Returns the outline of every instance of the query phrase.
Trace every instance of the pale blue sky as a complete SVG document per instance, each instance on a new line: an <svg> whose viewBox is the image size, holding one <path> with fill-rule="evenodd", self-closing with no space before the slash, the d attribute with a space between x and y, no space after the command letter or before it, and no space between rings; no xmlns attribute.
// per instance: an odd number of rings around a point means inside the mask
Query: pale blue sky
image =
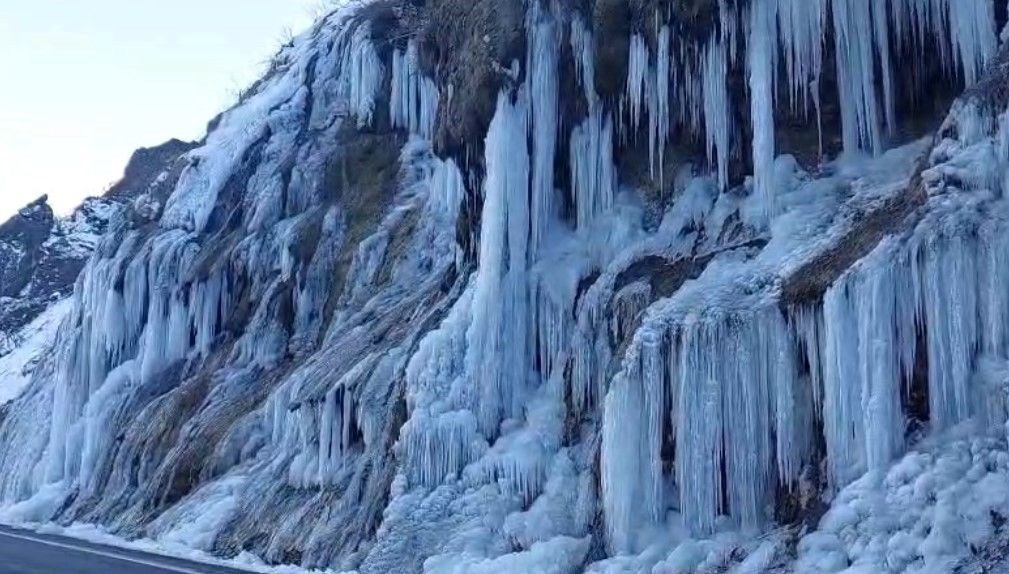
<svg viewBox="0 0 1009 574"><path fill-rule="evenodd" d="M317 0L0 0L0 222L42 193L48 193L57 211L68 212L85 196L100 194L108 184L119 178L131 152L138 147L155 145L172 137L199 139L211 117L234 101L235 91L257 79L263 64L278 47L286 29L300 32L310 24L313 12L323 1Z"/></svg>

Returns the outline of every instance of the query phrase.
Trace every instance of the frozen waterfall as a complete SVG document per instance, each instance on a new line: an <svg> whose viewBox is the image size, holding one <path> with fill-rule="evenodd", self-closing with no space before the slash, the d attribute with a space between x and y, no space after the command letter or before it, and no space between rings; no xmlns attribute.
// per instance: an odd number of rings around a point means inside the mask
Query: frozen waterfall
<svg viewBox="0 0 1009 574"><path fill-rule="evenodd" d="M991 493L1009 473L1003 457L1009 398L1009 101L989 84L1002 63L996 30L1003 11L988 0L717 0L694 22L673 9L639 11L615 33L592 12L545 0L481 12L480 33L455 34L473 13L450 20L422 2L363 3L327 15L278 54L264 79L218 119L164 197L152 190L119 214L77 282L68 317L24 392L0 417L0 519L100 523L120 535L176 542L233 557L247 551L266 561L360 572L688 572L789 570L788 560L822 573L857 564L878 567L881 544L899 547L901 566L964 555L996 535L995 518L946 546L906 524L952 529L958 476L978 474L972 517L1009 506ZM911 102L933 89L926 81L966 90L934 137L914 139L901 132ZM822 504L834 504L817 531L792 529ZM935 77L905 75L903 60L933 60ZM439 42L470 50L459 60Z"/></svg>

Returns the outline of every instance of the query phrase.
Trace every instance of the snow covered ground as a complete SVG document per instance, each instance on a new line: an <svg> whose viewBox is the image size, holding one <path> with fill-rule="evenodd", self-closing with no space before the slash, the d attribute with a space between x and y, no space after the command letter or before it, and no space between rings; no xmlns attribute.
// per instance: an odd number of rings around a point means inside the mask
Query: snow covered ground
<svg viewBox="0 0 1009 574"><path fill-rule="evenodd" d="M233 560L224 560L182 544L147 539L127 540L110 534L101 526L79 523L68 526L62 526L52 523L10 523L3 520L3 514L0 514L0 523L19 528L26 528L42 534L51 534L65 536L102 545L135 550L162 556L180 558L195 562L236 568L259 574L353 574L328 570L311 570L288 565L282 566L268 566L251 554L245 553L239 555Z"/></svg>
<svg viewBox="0 0 1009 574"><path fill-rule="evenodd" d="M884 472L870 472L841 491L837 496L815 532L809 534L800 541L797 572L810 573L844 572L849 574L879 572L949 573L1003 534L1009 511L1009 451L1004 433L993 434L973 420L939 436L929 438Z"/></svg>

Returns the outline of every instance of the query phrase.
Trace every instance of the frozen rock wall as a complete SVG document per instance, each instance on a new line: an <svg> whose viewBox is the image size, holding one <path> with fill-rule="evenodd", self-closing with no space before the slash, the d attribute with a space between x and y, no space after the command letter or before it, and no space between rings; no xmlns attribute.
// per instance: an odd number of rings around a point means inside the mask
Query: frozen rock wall
<svg viewBox="0 0 1009 574"><path fill-rule="evenodd" d="M1009 292L1004 195L1009 154L1004 58L996 36L1006 8L987 0L830 0L514 2L364 2L326 16L279 52L266 75L213 124L201 146L113 220L78 279L67 314L46 361L0 420L0 516L8 520L98 523L127 538L147 536L231 557L250 552L264 561L361 572L834 572L851 566L894 571L951 567L999 537L1009 480L1004 469ZM942 91L964 92L950 110L929 119ZM957 511L956 491L974 501Z"/></svg>

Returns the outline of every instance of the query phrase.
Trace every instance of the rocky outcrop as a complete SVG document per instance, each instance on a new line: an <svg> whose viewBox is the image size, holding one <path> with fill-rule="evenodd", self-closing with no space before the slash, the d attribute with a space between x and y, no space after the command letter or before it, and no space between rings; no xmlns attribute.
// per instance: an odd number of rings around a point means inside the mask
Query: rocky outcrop
<svg viewBox="0 0 1009 574"><path fill-rule="evenodd" d="M153 186L165 184L170 189L172 174L183 163L179 160L186 153L198 146L197 142L184 142L175 138L160 145L149 148L141 148L135 151L128 162L122 178L110 187L103 196L106 199L123 202L130 202Z"/></svg>
<svg viewBox="0 0 1009 574"><path fill-rule="evenodd" d="M47 202L47 198L42 197L24 208L0 227L0 312L0 353L5 354L17 344L16 334L50 304L69 295L97 237L105 231L113 205L99 200L92 200L84 204L71 218L64 220L56 217Z"/></svg>

